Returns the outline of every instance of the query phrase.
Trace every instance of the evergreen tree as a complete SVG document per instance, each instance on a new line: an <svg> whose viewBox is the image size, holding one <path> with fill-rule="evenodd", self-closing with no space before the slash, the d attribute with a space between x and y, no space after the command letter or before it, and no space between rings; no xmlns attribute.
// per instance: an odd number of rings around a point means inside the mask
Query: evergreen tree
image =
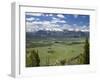
<svg viewBox="0 0 100 80"><path fill-rule="evenodd" d="M90 63L90 59L89 46L89 41L87 37L86 39L84 49L84 55L83 53L84 57L84 64L89 64Z"/></svg>
<svg viewBox="0 0 100 80"><path fill-rule="evenodd" d="M36 66L40 66L40 60L38 52L38 49L35 56L37 64Z"/></svg>
<svg viewBox="0 0 100 80"><path fill-rule="evenodd" d="M31 55L31 59L33 63L32 62L32 66L40 66L40 59L38 53L38 49L37 52L34 50L32 50Z"/></svg>
<svg viewBox="0 0 100 80"><path fill-rule="evenodd" d="M37 51L33 50L29 51L28 55L30 56L26 57L26 65L27 67L31 67L40 66L40 60L38 52L38 49Z"/></svg>

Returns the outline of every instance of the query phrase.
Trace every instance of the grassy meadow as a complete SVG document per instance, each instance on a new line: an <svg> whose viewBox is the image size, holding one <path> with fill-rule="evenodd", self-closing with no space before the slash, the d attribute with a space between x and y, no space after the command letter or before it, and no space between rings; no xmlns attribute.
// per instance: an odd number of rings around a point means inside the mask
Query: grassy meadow
<svg viewBox="0 0 100 80"><path fill-rule="evenodd" d="M34 63L35 63L36 60L31 57L32 55L31 51L33 50L34 52L32 53L36 52L37 53L36 55L38 59L38 67L39 66L52 66L67 65L73 65L84 64L83 60L85 59L82 56L84 52L84 50L85 40L87 39L83 38L67 38L57 39L53 38L49 38L47 39L33 39L27 40L26 45L26 67L32 67L37 66L37 65L32 64L34 65L33 66L30 64ZM35 61L32 62L32 59ZM35 56L34 54L33 57Z"/></svg>

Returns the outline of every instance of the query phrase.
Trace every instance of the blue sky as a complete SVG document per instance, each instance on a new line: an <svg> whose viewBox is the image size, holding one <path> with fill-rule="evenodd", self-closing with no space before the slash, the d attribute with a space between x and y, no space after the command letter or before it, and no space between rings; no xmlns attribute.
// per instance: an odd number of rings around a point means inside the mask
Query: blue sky
<svg viewBox="0 0 100 80"><path fill-rule="evenodd" d="M26 19L26 23L27 31L36 31L41 29L44 30L42 29L51 30L57 30L62 31L64 29L74 30L78 30L89 31L89 21L90 23L89 19L90 21L90 16L88 15L72 14L60 14L56 13L58 14L54 13L36 13L26 12L26 16L25 14Z"/></svg>

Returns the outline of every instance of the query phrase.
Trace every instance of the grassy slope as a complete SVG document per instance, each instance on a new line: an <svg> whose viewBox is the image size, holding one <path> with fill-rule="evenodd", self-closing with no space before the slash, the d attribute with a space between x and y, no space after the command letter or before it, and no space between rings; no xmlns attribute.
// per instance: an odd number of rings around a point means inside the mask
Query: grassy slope
<svg viewBox="0 0 100 80"><path fill-rule="evenodd" d="M43 66L49 64L47 62L49 58L49 63L50 65L54 65L56 61L61 61L59 60L66 59L67 60L78 55L83 52L83 48L84 44L74 44L70 45L57 43L53 43L53 45L51 46L38 47L34 48L30 48L26 49L29 50L33 49L38 50L40 58L40 65ZM48 53L48 51L54 51L52 53ZM65 42L65 43L69 43L71 41L67 42L69 41ZM84 39L80 40L83 41L83 40Z"/></svg>

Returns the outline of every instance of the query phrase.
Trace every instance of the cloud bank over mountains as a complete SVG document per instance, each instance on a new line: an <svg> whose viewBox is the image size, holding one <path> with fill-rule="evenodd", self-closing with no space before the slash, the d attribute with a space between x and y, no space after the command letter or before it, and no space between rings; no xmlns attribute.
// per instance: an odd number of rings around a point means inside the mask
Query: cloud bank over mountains
<svg viewBox="0 0 100 80"><path fill-rule="evenodd" d="M57 31L69 30L70 31L89 31L89 15L85 15L71 14L63 14L49 13L32 13L26 12L25 16L26 18L26 31L29 32L33 32L41 30Z"/></svg>

